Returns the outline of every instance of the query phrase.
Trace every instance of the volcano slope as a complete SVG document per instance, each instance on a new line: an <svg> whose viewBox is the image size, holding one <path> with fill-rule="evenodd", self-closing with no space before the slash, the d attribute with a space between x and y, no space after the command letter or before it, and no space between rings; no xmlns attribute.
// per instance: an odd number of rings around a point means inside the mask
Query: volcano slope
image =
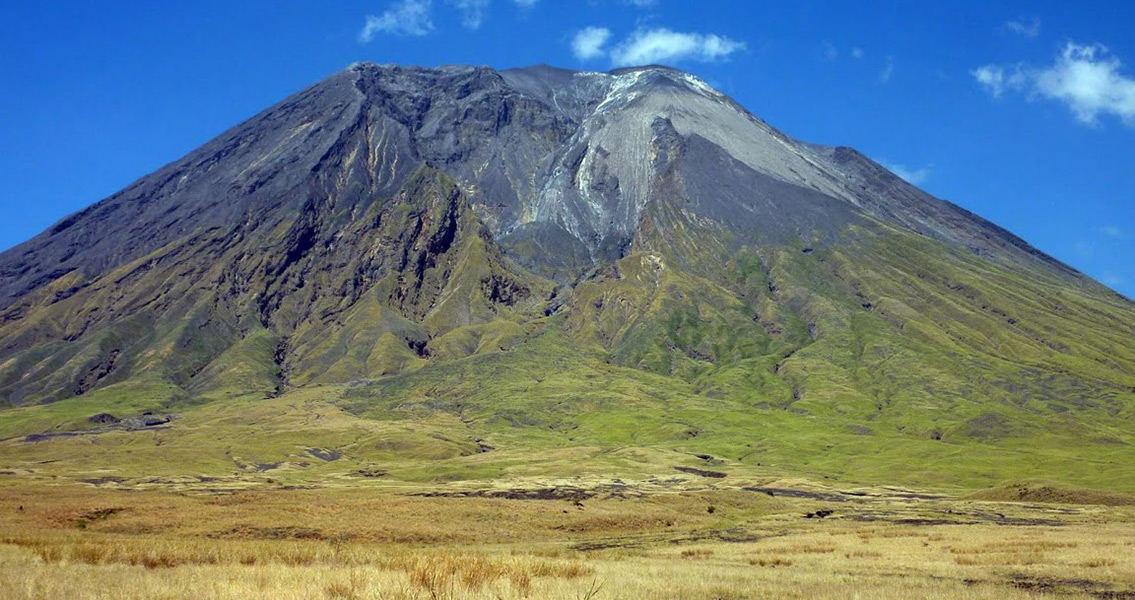
<svg viewBox="0 0 1135 600"><path fill-rule="evenodd" d="M306 482L485 482L555 476L797 476L857 483L972 489L1029 478L1130 493L1135 483L1135 304L972 213L919 191L851 148L808 145L782 134L693 76L660 66L588 74L542 66L502 71L470 67L410 68L359 63L281 102L185 156L0 256L0 468L21 480L56 477L122 485L147 481Z"/></svg>

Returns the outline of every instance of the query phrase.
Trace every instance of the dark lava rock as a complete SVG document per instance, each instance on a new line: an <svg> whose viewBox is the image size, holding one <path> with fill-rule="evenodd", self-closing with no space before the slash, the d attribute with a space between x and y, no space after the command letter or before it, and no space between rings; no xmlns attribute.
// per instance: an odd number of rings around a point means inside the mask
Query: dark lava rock
<svg viewBox="0 0 1135 600"><path fill-rule="evenodd" d="M720 472L705 470L691 467L675 466L674 469L683 472L703 477L712 478L725 478L728 474Z"/></svg>

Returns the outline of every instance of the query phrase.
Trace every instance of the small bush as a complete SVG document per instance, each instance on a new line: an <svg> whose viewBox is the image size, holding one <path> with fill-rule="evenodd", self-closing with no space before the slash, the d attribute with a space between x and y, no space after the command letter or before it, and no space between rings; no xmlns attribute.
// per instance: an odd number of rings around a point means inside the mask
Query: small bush
<svg viewBox="0 0 1135 600"><path fill-rule="evenodd" d="M749 560L749 564L753 566L757 566L774 568L781 567L787 567L793 565L792 561L776 557L771 558L758 558Z"/></svg>

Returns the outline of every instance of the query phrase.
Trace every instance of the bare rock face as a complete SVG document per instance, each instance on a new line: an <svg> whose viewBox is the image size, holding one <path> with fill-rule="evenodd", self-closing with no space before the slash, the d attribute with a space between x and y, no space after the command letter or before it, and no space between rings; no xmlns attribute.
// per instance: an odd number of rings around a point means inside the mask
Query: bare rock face
<svg viewBox="0 0 1135 600"><path fill-rule="evenodd" d="M0 255L0 404L17 405L89 394L112 384L150 378L187 397L227 388L271 392L308 382L352 380L395 373L438 359L435 342L449 331L497 322L515 323L579 306L580 282L626 279L617 262L633 252L654 252L640 283L673 267L716 272L724 257L743 250L790 247L823 256L823 251L898 232L932 239L961 254L1102 295L1102 288L995 225L911 186L854 150L803 144L779 132L694 76L664 67L642 67L597 74L540 66L500 71L479 67L408 68L363 63L352 66L258 114L174 162ZM807 301L778 287L776 267L760 257L764 292L812 323ZM833 273L852 307L875 306L858 281ZM786 335L784 326L756 315L766 335ZM627 318L646 305L592 301L591 306L622 306ZM704 344L686 351L689 356L713 358ZM721 285L740 294L742 283L722 279Z"/></svg>
<svg viewBox="0 0 1135 600"><path fill-rule="evenodd" d="M335 195L335 222L346 223L371 203L387 197L423 164L440 169L458 182L495 238L555 238L560 228L573 239L557 245L585 248L593 258L615 256L636 232L644 206L658 199L654 188L675 168L685 172L685 195L707 216L747 232L767 215L779 220L767 233L808 237L816 231L838 229L859 214L945 239L985 254L1011 260L1026 255L1058 265L1007 232L951 204L929 197L851 149L803 145L780 133L692 75L663 67L644 67L605 73L575 72L543 66L502 71L474 67L406 68L360 63L259 114L184 157L85 210L65 218L40 235L0 255L0 306L73 272L90 279L198 230L241 224L244 230L278 226L304 205ZM715 198L722 192L745 200Z"/></svg>

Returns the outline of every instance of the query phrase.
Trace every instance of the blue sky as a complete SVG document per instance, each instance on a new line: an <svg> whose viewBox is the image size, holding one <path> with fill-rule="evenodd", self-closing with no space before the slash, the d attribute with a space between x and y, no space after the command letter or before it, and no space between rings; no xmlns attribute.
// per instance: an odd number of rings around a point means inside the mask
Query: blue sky
<svg viewBox="0 0 1135 600"><path fill-rule="evenodd" d="M905 2L604 0L387 0L321 2L244 1L142 2L7 2L0 6L0 156L0 247L9 247L176 158L267 106L357 60L423 65L479 63L501 68L541 63L598 71L641 62L669 63L696 73L781 130L801 140L856 147L931 192L976 212L1132 298L1135 290L1135 2Z"/></svg>

